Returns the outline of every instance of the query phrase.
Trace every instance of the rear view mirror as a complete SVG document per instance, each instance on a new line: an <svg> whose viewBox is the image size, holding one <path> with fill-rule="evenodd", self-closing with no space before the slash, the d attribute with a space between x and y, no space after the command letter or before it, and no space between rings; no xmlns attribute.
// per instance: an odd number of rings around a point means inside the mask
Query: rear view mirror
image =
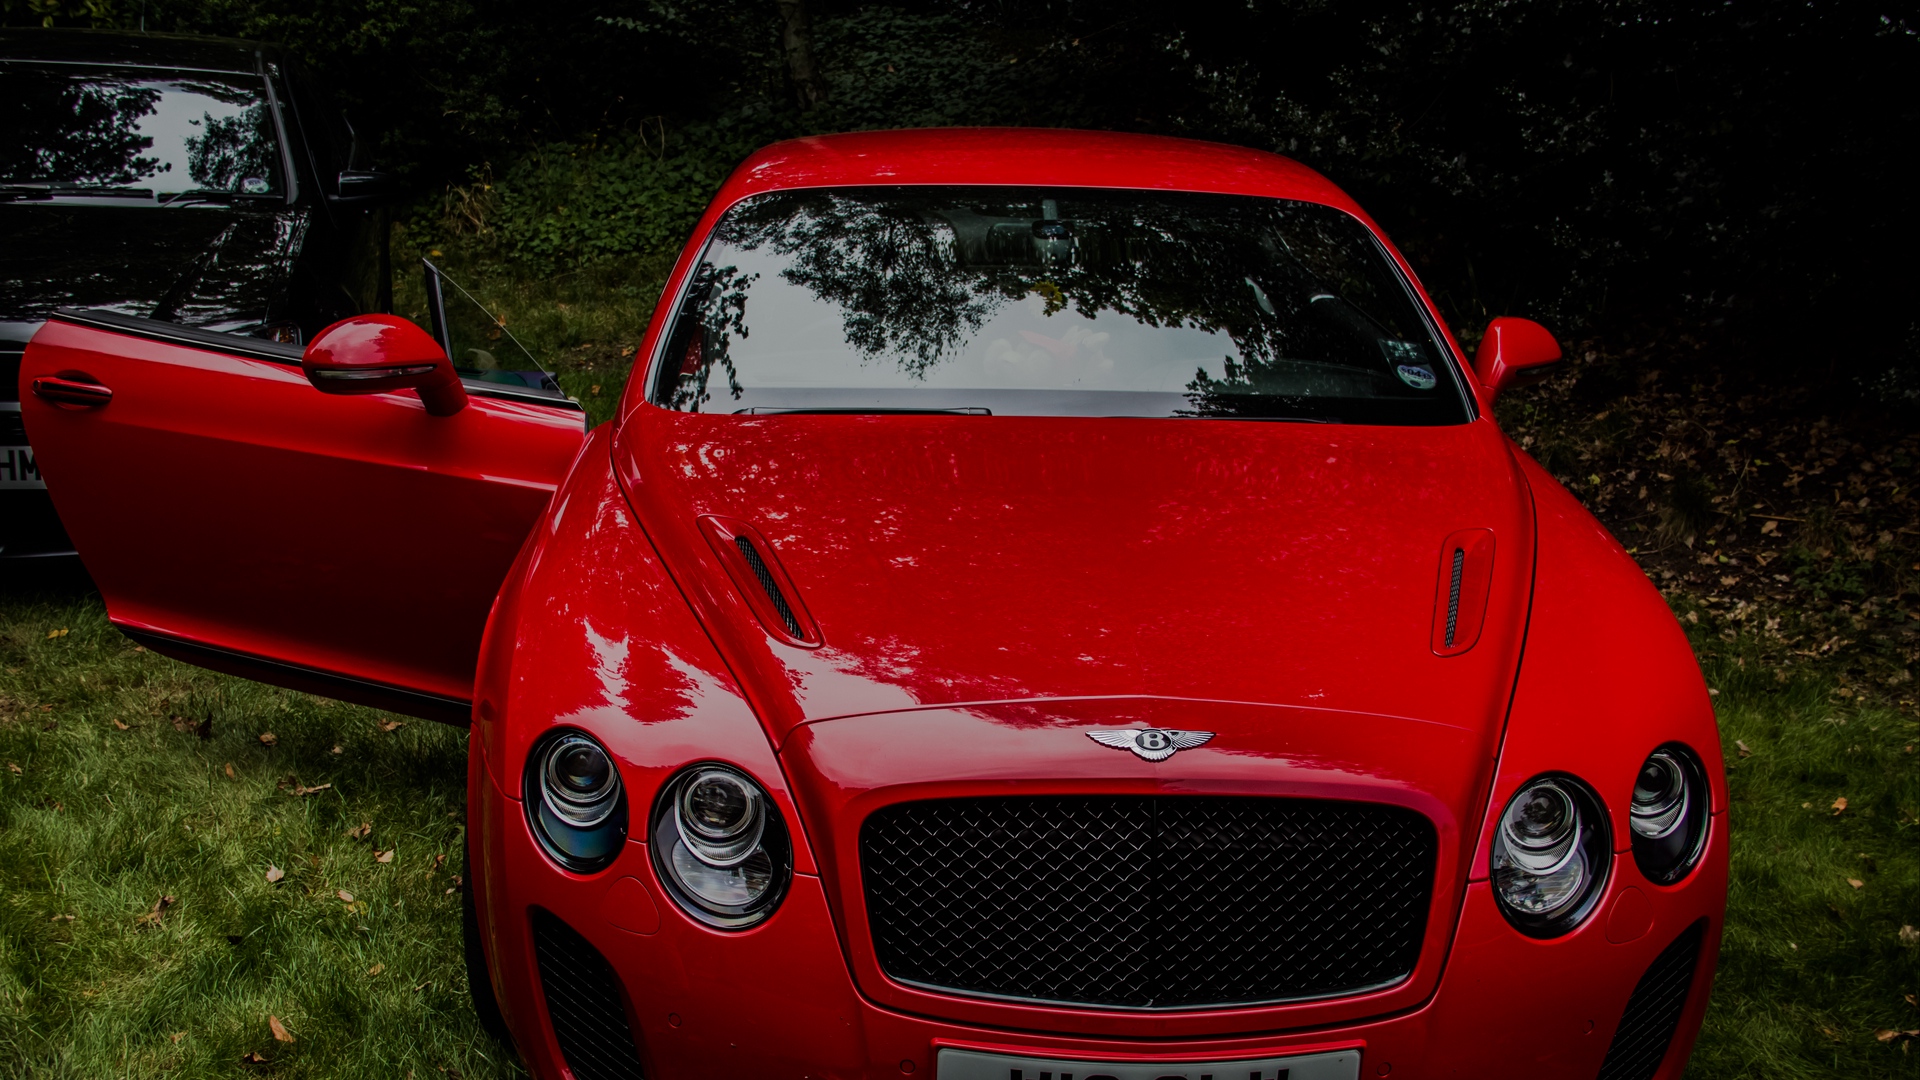
<svg viewBox="0 0 1920 1080"><path fill-rule="evenodd" d="M430 415L450 416L464 409L468 397L449 358L432 336L408 320L388 314L357 315L327 327L305 349L301 366L311 384L325 394L348 395L383 393L409 389L416 390Z"/></svg>
<svg viewBox="0 0 1920 1080"><path fill-rule="evenodd" d="M395 195L398 186L395 175L388 173L358 170L346 170L338 173L336 194L330 197L335 204L358 205L381 201Z"/></svg>
<svg viewBox="0 0 1920 1080"><path fill-rule="evenodd" d="M1506 390L1538 381L1558 370L1563 363L1562 350L1549 331L1536 322L1522 318L1500 317L1490 323L1477 351L1473 365L1476 377L1496 397Z"/></svg>

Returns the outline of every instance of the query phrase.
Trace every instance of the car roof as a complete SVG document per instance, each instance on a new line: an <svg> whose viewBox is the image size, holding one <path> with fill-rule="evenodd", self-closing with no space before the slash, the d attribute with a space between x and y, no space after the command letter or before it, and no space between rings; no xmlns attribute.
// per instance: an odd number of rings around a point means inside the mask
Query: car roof
<svg viewBox="0 0 1920 1080"><path fill-rule="evenodd" d="M717 203L722 206L764 191L831 186L904 185L1002 185L1157 189L1291 198L1330 205L1367 218L1351 198L1320 174L1290 159L1245 147L1152 135L1042 128L931 128L804 137L767 146L744 161L724 186Z"/></svg>
<svg viewBox="0 0 1920 1080"><path fill-rule="evenodd" d="M186 35L109 31L29 28L0 30L0 61L27 61L119 65L178 70L211 71L248 74L259 71L258 53L272 58L277 51L272 46L243 40Z"/></svg>

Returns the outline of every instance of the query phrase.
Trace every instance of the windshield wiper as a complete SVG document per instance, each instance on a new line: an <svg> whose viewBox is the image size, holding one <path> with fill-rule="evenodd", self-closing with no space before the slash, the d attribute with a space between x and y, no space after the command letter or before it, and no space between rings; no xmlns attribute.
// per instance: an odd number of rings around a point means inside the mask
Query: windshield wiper
<svg viewBox="0 0 1920 1080"><path fill-rule="evenodd" d="M195 189L170 194L160 197L158 201L162 206L185 205L210 202L230 204L235 202L265 199L272 200L280 197L269 193L254 194L208 189Z"/></svg>
<svg viewBox="0 0 1920 1080"><path fill-rule="evenodd" d="M927 408L856 407L752 407L735 410L735 415L782 415L805 414L879 415L991 415L991 410L981 407Z"/></svg>

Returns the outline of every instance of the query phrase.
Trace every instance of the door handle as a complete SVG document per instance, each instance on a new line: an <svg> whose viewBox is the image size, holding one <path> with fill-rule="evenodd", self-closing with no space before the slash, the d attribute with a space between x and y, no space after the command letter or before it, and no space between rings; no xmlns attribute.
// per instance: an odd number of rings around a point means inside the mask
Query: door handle
<svg viewBox="0 0 1920 1080"><path fill-rule="evenodd" d="M58 404L92 408L109 404L114 394L107 386L94 382L58 377L37 377L32 381L31 388L34 395Z"/></svg>

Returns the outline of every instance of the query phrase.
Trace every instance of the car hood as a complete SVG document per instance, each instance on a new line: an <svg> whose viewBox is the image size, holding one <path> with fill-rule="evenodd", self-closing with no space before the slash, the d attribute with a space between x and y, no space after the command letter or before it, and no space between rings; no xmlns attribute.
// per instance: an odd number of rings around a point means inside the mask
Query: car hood
<svg viewBox="0 0 1920 1080"><path fill-rule="evenodd" d="M1532 567L1531 501L1508 444L1488 420L1452 427L1400 428L1174 419L682 414L644 406L628 417L616 442L616 463L639 518L780 746L796 726L831 718L978 703L1114 698L1246 703L1345 714L1406 718L1496 737L1514 678ZM759 531L797 612L817 623L821 644L803 648L770 635L699 522L707 514ZM1435 607L1448 604L1441 547L1450 535L1467 528L1492 534L1484 627L1474 647L1450 657L1435 654Z"/></svg>
<svg viewBox="0 0 1920 1080"><path fill-rule="evenodd" d="M270 319L269 305L284 290L307 218L301 211L268 211L213 205L171 207L12 203L0 203L0 224L9 240L0 256L0 320L40 320L62 305L88 307L226 330L246 330Z"/></svg>

